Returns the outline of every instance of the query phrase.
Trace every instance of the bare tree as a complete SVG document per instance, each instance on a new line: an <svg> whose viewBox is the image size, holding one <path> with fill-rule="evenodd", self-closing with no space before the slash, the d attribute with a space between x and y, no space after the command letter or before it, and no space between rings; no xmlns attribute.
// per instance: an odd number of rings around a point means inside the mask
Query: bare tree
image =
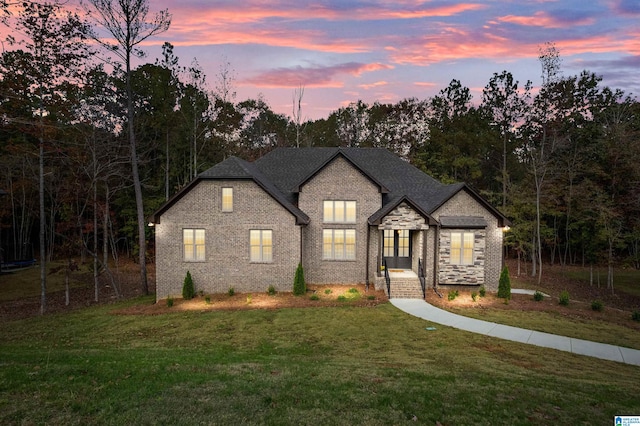
<svg viewBox="0 0 640 426"><path fill-rule="evenodd" d="M141 277L141 285L144 295L149 293L147 278L146 256L145 221L141 182L138 166L138 158L134 128L134 111L131 78L131 64L132 56L143 57L145 52L136 47L145 40L169 29L172 17L166 9L155 14L152 19L148 19L149 8L148 0L86 0L90 6L86 8L87 12L94 17L96 24L110 33L116 41L107 38L103 38L93 30L91 34L96 41L124 62L125 71L127 107L128 134L131 156L132 175L135 194L138 226L139 258Z"/></svg>
<svg viewBox="0 0 640 426"><path fill-rule="evenodd" d="M300 139L302 131L302 101L304 94L304 86L301 85L300 87L294 90L292 98L292 116L296 131L296 147L300 148Z"/></svg>

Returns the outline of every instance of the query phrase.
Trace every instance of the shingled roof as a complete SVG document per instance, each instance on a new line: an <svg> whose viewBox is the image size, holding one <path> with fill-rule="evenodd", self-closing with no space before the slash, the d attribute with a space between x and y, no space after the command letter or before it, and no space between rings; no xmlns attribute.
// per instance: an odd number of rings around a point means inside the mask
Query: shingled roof
<svg viewBox="0 0 640 426"><path fill-rule="evenodd" d="M382 196L382 208L369 218L369 223L374 224L402 201L407 201L424 215L430 215L460 190L464 190L490 210L499 220L501 224L509 223L504 216L463 183L444 185L386 149L378 148L328 148L279 148L274 150L252 163L235 157L231 157L200 174L197 179L171 199L154 214L153 221L158 220L161 214L194 185L201 180L217 179L251 179L294 215L298 224L307 224L309 220L308 216L297 208L297 195L303 185L337 157L341 156L348 161L377 186Z"/></svg>

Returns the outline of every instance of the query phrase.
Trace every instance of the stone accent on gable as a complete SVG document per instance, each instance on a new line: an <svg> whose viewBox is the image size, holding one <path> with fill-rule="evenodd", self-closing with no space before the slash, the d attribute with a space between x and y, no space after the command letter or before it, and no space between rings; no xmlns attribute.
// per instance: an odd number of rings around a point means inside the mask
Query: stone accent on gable
<svg viewBox="0 0 640 426"><path fill-rule="evenodd" d="M403 230L419 230L428 229L428 225L424 217L422 216L412 208L405 202L404 201L383 218L378 228L384 230L394 230L398 229Z"/></svg>
<svg viewBox="0 0 640 426"><path fill-rule="evenodd" d="M475 233L477 243L474 248L484 242L483 253L478 252L474 253L474 261L484 262L484 279L483 283L488 291L497 291L499 277L502 266L503 229L498 226L498 219L480 203L465 191L461 190L433 213L433 217L437 220L442 216L475 216L484 217L487 223L487 228L480 230L468 230ZM448 230L449 239L451 230L441 229L441 235L438 252L441 258L437 265L438 271L436 275L440 284L447 285L464 282L464 277L468 276L470 280L480 280L476 268L481 266L475 264L473 268L453 268L451 264L442 265L446 261L442 256L447 253L451 242L444 237Z"/></svg>
<svg viewBox="0 0 640 426"><path fill-rule="evenodd" d="M341 156L337 156L299 189L298 207L309 216L310 222L305 229L304 246L303 251L304 255L305 279L309 284L336 283L350 284L365 283L368 269L370 282L374 281L375 265L378 248L378 240L369 235L369 256L367 256L367 234L369 230L368 219L373 213L381 208L381 195L377 186L348 161ZM356 229L356 253L355 260L323 260L323 229ZM326 200L356 201L356 223L323 223L323 202Z"/></svg>
<svg viewBox="0 0 640 426"><path fill-rule="evenodd" d="M208 293L226 293L232 286L236 292L266 291L271 284L279 291L292 291L294 275L300 256L301 227L295 225L295 217L251 180L221 181L203 180L183 196L181 200L162 214L161 221L156 227L156 296L158 300L169 296L180 297L186 272L190 271L197 291ZM250 261L249 233L251 229L268 229L273 231L273 263L254 263ZM186 228L198 228L205 229L206 258L204 262L184 262L182 232ZM221 212L221 187L233 187L233 212Z"/></svg>
<svg viewBox="0 0 640 426"><path fill-rule="evenodd" d="M462 229L458 230L446 229L442 229L440 236L439 259L439 283L443 285L484 285L485 259L485 230L468 230ZM451 252L451 232L467 232L474 233L474 242L473 265L458 265L452 264L450 256Z"/></svg>

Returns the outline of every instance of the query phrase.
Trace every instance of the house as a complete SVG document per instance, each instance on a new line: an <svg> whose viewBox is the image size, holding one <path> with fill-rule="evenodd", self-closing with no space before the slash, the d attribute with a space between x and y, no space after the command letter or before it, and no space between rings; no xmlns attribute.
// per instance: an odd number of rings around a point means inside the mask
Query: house
<svg viewBox="0 0 640 426"><path fill-rule="evenodd" d="M502 261L503 230L509 220L464 183L444 185L387 150L378 148L278 148L252 163L232 156L204 172L152 214L151 222L155 225L157 299L180 295L185 275L190 270L197 291L222 294L232 287L238 292L262 292L272 285L279 291L291 291L297 264L303 264L307 284L364 284L383 289L393 297L424 297L424 286L484 286L488 291L497 290Z"/></svg>

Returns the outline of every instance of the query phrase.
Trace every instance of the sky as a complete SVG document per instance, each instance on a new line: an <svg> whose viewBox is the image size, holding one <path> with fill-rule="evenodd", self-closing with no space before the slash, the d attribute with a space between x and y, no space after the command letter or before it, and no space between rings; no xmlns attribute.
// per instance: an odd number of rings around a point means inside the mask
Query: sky
<svg viewBox="0 0 640 426"><path fill-rule="evenodd" d="M304 119L326 118L331 112L360 100L366 103L395 103L406 98L426 99L435 95L455 79L470 88L475 102L480 103L483 89L493 74L508 70L523 85L528 79L537 87L542 82L539 49L552 42L561 54L563 76L573 76L586 69L603 77L603 84L634 95L640 92L640 0L548 0L494 1L347 0L306 2L302 0L149 0L150 14L165 8L173 15L170 29L148 41L144 47L151 62L161 55L161 44L170 41L182 65L189 66L195 58L206 75L211 90L217 86L223 69L229 71L237 101L262 97L275 112L291 116L294 94L302 88L302 115Z"/></svg>

